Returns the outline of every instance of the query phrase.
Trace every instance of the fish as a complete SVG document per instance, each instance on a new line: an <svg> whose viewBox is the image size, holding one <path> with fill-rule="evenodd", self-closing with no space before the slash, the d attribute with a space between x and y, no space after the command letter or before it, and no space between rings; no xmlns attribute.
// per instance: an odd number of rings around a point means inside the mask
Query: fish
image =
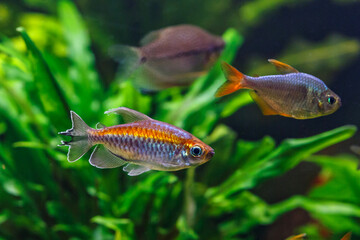
<svg viewBox="0 0 360 240"><path fill-rule="evenodd" d="M97 125L97 129L89 127L74 111L70 111L72 128L60 133L59 134L73 137L70 142L62 141L60 146L68 146L67 158L69 162L74 162L81 158L92 146L96 145L89 159L90 164L98 168L114 168L126 165L122 168L130 176L136 176L141 174L150 170L171 171L175 171L187 168L198 166L210 160L215 153L212 148L188 132L173 125L155 120L146 115L131 109L124 107L108 110L105 114L115 113L120 115L126 123L107 127L99 123Z"/></svg>
<svg viewBox="0 0 360 240"><path fill-rule="evenodd" d="M257 77L253 77L245 75L230 65L224 62L222 64L222 69L227 80L215 93L215 97L221 97L232 93L240 89L250 89L250 95L259 106L264 115L278 115L298 119L308 119L315 118L331 114L340 108L341 104L341 98L327 87L323 81L316 77L309 74L300 72L289 65L273 59L267 60L276 67L282 74L280 75L270 75Z"/></svg>
<svg viewBox="0 0 360 240"><path fill-rule="evenodd" d="M135 87L147 91L159 91L168 88L178 86L188 86L197 78L207 73L217 60L225 46L224 40L219 36L214 35L197 26L189 25L176 25L153 31L147 34L140 42L141 47L132 47L121 45L116 45L110 48L109 54L120 63L120 71L123 76L131 75L135 72L134 76L132 79Z"/></svg>

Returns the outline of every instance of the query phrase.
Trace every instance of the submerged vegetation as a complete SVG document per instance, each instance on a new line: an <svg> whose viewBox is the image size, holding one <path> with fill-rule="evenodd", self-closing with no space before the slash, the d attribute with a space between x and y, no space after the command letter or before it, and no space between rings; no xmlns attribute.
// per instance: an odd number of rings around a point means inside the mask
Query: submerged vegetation
<svg viewBox="0 0 360 240"><path fill-rule="evenodd" d="M311 220L295 229L290 235L305 232L309 239L340 239L346 232L351 231L353 239L360 238L360 173L357 169L358 159L350 154L331 156L313 154L353 136L357 130L355 126L347 125L301 139L287 139L278 144L269 135L257 141L248 141L220 121L253 102L246 91L240 92L219 101L213 97L217 89L225 80L220 67L220 61L232 62L245 37L231 27L223 35L226 46L219 60L207 75L200 77L189 89L173 88L149 95L144 95L134 88L131 79L121 79L121 75L117 75L110 84L106 84L97 68L89 33L85 23L74 4L66 0L60 0L57 4L55 17L43 14L26 14L22 16L23 27L17 28L17 35L11 38L0 35L0 239L259 239L258 231L261 227L271 225L285 214L296 209L304 209L309 215ZM211 161L197 168L176 172L162 172L152 171L136 177L129 177L119 168L106 170L94 168L87 161L89 154L75 163L69 163L66 158L66 149L57 147L62 139L57 133L69 128L69 110L76 111L92 128L99 121L108 126L118 124L119 120L116 115L103 115L104 111L122 106L127 107L187 130L215 149L216 154ZM279 59L301 67L315 74L322 68L325 75L343 67L345 63L358 55L360 49L358 40L333 35L320 44L298 41L284 50ZM301 162L310 162L322 168L315 182L305 195L295 195L274 203L269 203L256 193L256 188L268 180L284 174L297 166ZM248 19L248 25L255 25L262 17L259 12L267 1L262 0L247 4L242 9L243 17ZM269 73L271 66L258 64L261 60L253 59L254 67L250 71L258 74ZM313 62L303 61L304 56L313 55ZM274 1L274 10L282 5L284 1ZM328 51L334 51L331 59L324 57ZM0 5L0 13L5 5ZM251 11L256 6L257 11Z"/></svg>

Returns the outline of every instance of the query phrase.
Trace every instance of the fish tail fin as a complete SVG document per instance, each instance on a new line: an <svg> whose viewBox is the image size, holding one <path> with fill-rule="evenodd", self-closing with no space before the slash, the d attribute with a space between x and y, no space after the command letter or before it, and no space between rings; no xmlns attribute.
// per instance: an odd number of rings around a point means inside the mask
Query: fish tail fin
<svg viewBox="0 0 360 240"><path fill-rule="evenodd" d="M215 97L221 97L232 93L242 88L244 88L244 82L246 78L246 76L233 67L227 63L225 62L221 62L222 69L227 80L217 91L215 94Z"/></svg>
<svg viewBox="0 0 360 240"><path fill-rule="evenodd" d="M88 134L87 132L90 128L75 112L71 111L70 112L72 124L72 128L67 130L63 132L59 132L59 134L63 135L70 136L72 137L71 141L67 142L63 141L61 143L59 146L69 146L67 157L68 161L72 162L76 161L82 157L92 146L88 139Z"/></svg>
<svg viewBox="0 0 360 240"><path fill-rule="evenodd" d="M128 78L146 59L142 56L141 52L138 48L125 45L114 45L109 48L108 52L111 58L112 57L118 64L118 75L122 78Z"/></svg>

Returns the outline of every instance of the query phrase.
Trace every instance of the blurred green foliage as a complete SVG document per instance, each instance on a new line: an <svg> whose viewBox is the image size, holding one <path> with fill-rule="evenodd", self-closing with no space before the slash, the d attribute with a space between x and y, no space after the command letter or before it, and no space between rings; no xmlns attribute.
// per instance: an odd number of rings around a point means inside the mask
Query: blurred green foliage
<svg viewBox="0 0 360 240"><path fill-rule="evenodd" d="M108 87L104 84L95 65L95 57L91 49L91 41L86 25L74 4L70 1L62 0L48 6L56 17L43 14L25 14L19 19L24 27L18 28L18 36L10 38L1 35L0 46L0 239L224 239L255 239L255 228L273 223L283 214L297 208L305 209L315 221L299 228L298 233L306 231L310 239L323 239L319 226L331 231L332 239L338 239L348 231L353 231L354 237L360 236L360 188L357 161L353 156L312 156L316 152L351 137L357 131L355 126L345 126L303 139L288 139L277 145L271 137L267 136L258 141L247 141L239 138L235 132L218 122L252 101L246 91L218 100L212 96L224 80L219 65L220 61L231 62L244 39L236 30L230 28L222 35L227 44L220 60L207 75L200 78L188 89L172 88L153 95L142 95L131 85L131 79L114 79ZM106 109L126 106L190 131L215 149L216 155L210 162L198 168L174 173L153 171L136 177L129 177L119 169L102 170L91 167L85 159L71 164L66 161L66 149L56 147L61 139L56 133L70 127L69 109L79 113L91 127L100 121L107 125L118 124L117 116L106 116L102 114ZM293 168L302 161L311 162L323 167L319 177L326 179L322 185L313 187L306 196L295 196L271 205L251 191L258 185L267 179L281 175ZM306 64L305 58L310 55L317 60L308 67L332 66L336 70L359 53L359 44L356 40L336 37L317 45L307 43L292 47L283 54L284 59L299 65ZM253 1L240 10L251 25L261 18L263 11L272 11L286 1ZM9 18L5 5L0 5L0 15ZM333 58L324 57L330 49L336 49ZM265 66L252 71L262 74L268 71ZM32 4L38 4L44 1L27 1Z"/></svg>

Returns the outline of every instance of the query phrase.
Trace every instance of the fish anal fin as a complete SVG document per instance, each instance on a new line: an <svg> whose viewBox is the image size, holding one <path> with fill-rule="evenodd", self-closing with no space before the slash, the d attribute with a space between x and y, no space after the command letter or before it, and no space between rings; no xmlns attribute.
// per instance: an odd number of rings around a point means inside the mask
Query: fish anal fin
<svg viewBox="0 0 360 240"><path fill-rule="evenodd" d="M146 120L154 120L146 115L134 110L124 107L118 107L120 108L112 109L111 109L105 112L105 114L107 114L114 113L122 116L123 120L127 123Z"/></svg>
<svg viewBox="0 0 360 240"><path fill-rule="evenodd" d="M299 71L294 68L293 67L289 65L274 59L268 59L269 62L275 66L278 71L285 74L290 73L299 73Z"/></svg>
<svg viewBox="0 0 360 240"><path fill-rule="evenodd" d="M222 69L227 80L217 91L215 94L215 97L219 97L227 95L238 90L242 88L246 88L244 86L244 81L246 76L226 62L222 62L221 65Z"/></svg>
<svg viewBox="0 0 360 240"><path fill-rule="evenodd" d="M239 89L239 87L231 82L228 81L226 82L219 88L215 94L215 97L221 97L232 93Z"/></svg>
<svg viewBox="0 0 360 240"><path fill-rule="evenodd" d="M250 91L250 95L255 102L257 103L261 110L264 116L265 115L278 115L280 114L276 111L267 103L254 91Z"/></svg>
<svg viewBox="0 0 360 240"><path fill-rule="evenodd" d="M123 169L123 171L128 172L128 175L131 176L136 176L148 171L152 170L146 167L141 165L131 164L130 163L126 165Z"/></svg>
<svg viewBox="0 0 360 240"><path fill-rule="evenodd" d="M108 150L102 145L98 145L94 150L89 160L90 164L98 168L114 168L119 167L127 163L126 162L125 160L115 155Z"/></svg>

